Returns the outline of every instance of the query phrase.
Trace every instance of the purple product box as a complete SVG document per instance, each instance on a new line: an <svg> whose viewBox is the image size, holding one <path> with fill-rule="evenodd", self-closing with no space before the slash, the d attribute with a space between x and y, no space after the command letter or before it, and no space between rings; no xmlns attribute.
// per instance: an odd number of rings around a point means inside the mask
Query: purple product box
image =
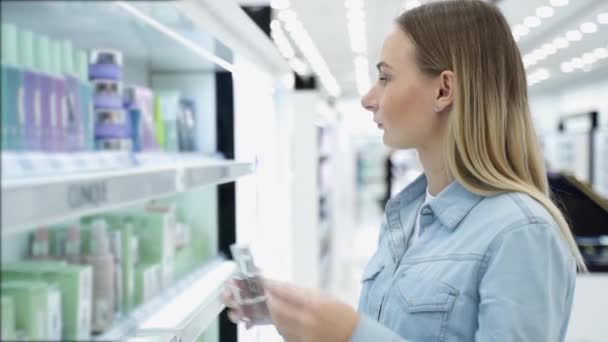
<svg viewBox="0 0 608 342"><path fill-rule="evenodd" d="M121 80L122 78L122 69L120 66L113 64L91 64L89 67L89 75L90 79L100 79Z"/></svg>
<svg viewBox="0 0 608 342"><path fill-rule="evenodd" d="M42 129L41 97L40 84L40 74L30 71L25 71L23 84L24 98L23 107L25 111L25 140L24 149L27 151L40 151L42 141L41 137Z"/></svg>
<svg viewBox="0 0 608 342"><path fill-rule="evenodd" d="M108 138L123 139L131 139L131 130L130 119L127 111L123 110L112 110L114 109L103 110L99 109L95 111L95 135L96 139L104 139Z"/></svg>
<svg viewBox="0 0 608 342"><path fill-rule="evenodd" d="M67 142L66 132L67 122L67 116L66 112L67 108L65 93L66 95L66 82L64 78L60 77L54 77L53 80L54 98L51 103L55 108L56 124L54 134L53 133L55 151L62 152L67 150L66 146Z"/></svg>
<svg viewBox="0 0 608 342"><path fill-rule="evenodd" d="M55 140L57 121L57 116L55 112L56 108L54 106L55 98L54 85L55 81L52 76L45 74L40 74L40 88L41 114L42 115L41 122L41 147L42 151L48 152L57 151Z"/></svg>
<svg viewBox="0 0 608 342"><path fill-rule="evenodd" d="M155 151L161 149L156 138L156 127L154 119L153 102L154 97L152 92L150 89L139 87L131 87L127 89L125 101L127 108L139 110L138 125L131 130L139 135L136 140L138 148L141 148L141 151Z"/></svg>
<svg viewBox="0 0 608 342"><path fill-rule="evenodd" d="M122 87L122 83L112 80L95 80L92 81L94 89L94 107L102 109L123 109Z"/></svg>
<svg viewBox="0 0 608 342"><path fill-rule="evenodd" d="M66 84L65 103L67 106L65 113L67 116L64 129L66 140L66 150L73 152L82 150L84 143L82 117L82 109L80 101L80 82L78 78L70 75L65 75Z"/></svg>

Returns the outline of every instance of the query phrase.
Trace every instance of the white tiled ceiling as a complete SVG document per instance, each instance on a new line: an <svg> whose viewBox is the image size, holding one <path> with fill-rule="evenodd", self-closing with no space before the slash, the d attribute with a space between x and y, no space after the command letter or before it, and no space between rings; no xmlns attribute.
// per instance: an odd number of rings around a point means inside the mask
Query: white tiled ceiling
<svg viewBox="0 0 608 342"><path fill-rule="evenodd" d="M352 52L349 43L345 13L344 0L291 0L291 8L295 10L307 31L327 62L331 71L338 81L342 89L343 95L352 95L357 96ZM532 87L531 92L540 92L566 86L573 82L583 82L597 78L608 78L608 58L594 64L592 69L565 74L560 71L560 64L573 58L600 47L608 48L608 25L600 25L596 33L583 35L583 40L571 44L569 48L560 51L534 66L528 68L529 73L545 67L553 76L548 80ZM569 0L569 5L562 7L555 7L555 13L552 18L543 19L541 26L531 29L530 33L519 41L523 56L559 36L563 36L569 30L579 28L584 21L597 21L597 13L608 12L608 0ZM365 0L365 8L367 23L368 56L373 80L376 76L372 67L377 59L385 35L392 27L393 21L400 13L403 0ZM550 4L550 0L500 0L496 3L505 15L511 26L523 23L525 17L534 15L538 7ZM255 0L243 0L249 2Z"/></svg>

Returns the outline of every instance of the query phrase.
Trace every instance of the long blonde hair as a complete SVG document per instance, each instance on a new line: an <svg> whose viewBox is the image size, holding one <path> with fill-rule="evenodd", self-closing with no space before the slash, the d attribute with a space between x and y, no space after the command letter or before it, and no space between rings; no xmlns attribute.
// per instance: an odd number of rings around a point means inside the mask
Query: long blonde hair
<svg viewBox="0 0 608 342"><path fill-rule="evenodd" d="M448 119L446 145L447 167L450 175L471 192L487 196L513 191L526 194L542 204L558 224L562 238L567 244L581 271L587 269L565 217L551 199L546 172L529 111L526 74L519 50L504 17L495 6L478 0L455 0L430 3L403 13L397 20L398 25L411 39L415 47L417 63L424 73L436 77L446 70L452 70L456 76L456 97Z"/></svg>

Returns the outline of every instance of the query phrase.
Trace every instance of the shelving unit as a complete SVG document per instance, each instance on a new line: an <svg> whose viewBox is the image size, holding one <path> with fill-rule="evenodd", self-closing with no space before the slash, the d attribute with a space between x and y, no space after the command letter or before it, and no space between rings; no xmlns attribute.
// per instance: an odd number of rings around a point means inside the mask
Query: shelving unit
<svg viewBox="0 0 608 342"><path fill-rule="evenodd" d="M181 157L177 155L168 157L170 162L142 165L135 165L131 167L94 172L74 173L65 176L59 172L52 175L33 178L2 180L2 237L36 226L50 224L72 218L108 211L157 198L165 197L207 186L231 182L253 172L253 165L249 163ZM22 203L29 203L26 209Z"/></svg>
<svg viewBox="0 0 608 342"><path fill-rule="evenodd" d="M238 162L234 152L235 109L221 101L235 102L232 82L235 60L241 57L276 80L290 73L290 69L270 40L247 16L235 2L183 0L162 2L155 1L141 2L116 1L101 3L86 1L54 1L2 2L2 19L21 28L44 34L55 40L67 40L80 49L104 48L121 51L124 57L123 83L155 88L174 87L196 100L203 119L197 123L197 141L200 145L196 154L145 153L136 155L125 153L78 153L74 154L10 153L2 152L2 244L25 242L24 235L42 225L48 225L93 214L105 213L154 200L192 195L201 189L205 201L188 206L210 211L198 215L212 242L214 257L118 321L95 340L146 341L195 341L215 322L219 322L220 341L235 342L236 328L220 314L224 308L219 298L224 284L234 273L234 264L222 258L220 253L236 240L235 182L257 171L251 157ZM211 155L217 151L228 159L218 159Z"/></svg>

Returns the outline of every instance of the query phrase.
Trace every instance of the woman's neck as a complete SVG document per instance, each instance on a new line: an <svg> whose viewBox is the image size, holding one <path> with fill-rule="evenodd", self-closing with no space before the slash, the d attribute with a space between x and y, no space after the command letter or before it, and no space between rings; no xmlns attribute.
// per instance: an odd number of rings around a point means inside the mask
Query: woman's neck
<svg viewBox="0 0 608 342"><path fill-rule="evenodd" d="M439 149L418 149L418 154L426 176L428 184L428 190L431 195L436 196L446 187L452 182L452 180L447 171L447 167L444 156Z"/></svg>

